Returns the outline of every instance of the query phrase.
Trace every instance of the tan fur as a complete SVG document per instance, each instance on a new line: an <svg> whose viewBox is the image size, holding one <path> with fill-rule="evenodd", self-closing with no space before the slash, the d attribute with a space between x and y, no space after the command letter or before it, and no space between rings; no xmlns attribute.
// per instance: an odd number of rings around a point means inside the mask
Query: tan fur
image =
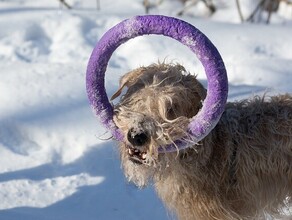
<svg viewBox="0 0 292 220"><path fill-rule="evenodd" d="M185 131L191 117L198 112L206 95L206 91L195 77L185 72L184 68L179 65L157 64L135 70L125 75L121 80L121 87L115 96L119 95L124 86L128 87L126 94L122 97L120 103L115 106L115 123L124 133L126 138L129 129L146 130L150 135L151 140L140 148L148 154L143 164L133 163L129 158L128 148L130 144L126 139L120 143L120 151L122 164L126 177L141 188L152 182L159 196L169 209L174 212L179 220L207 220L211 219L230 220L264 219L266 214L278 217L283 214L282 209L291 206L292 186L292 98L289 94L272 97L257 97L253 99L227 104L225 110L218 124L209 135L200 142L185 150L171 153L158 153L158 148L186 135Z"/></svg>

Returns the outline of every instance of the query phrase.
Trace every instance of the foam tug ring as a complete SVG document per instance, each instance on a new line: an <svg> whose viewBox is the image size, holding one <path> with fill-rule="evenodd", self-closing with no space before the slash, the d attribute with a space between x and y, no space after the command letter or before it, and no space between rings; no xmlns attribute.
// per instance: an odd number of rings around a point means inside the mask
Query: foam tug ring
<svg viewBox="0 0 292 220"><path fill-rule="evenodd" d="M106 129L110 131L114 139L118 141L124 141L124 136L115 124L113 120L113 107L110 102L106 93L104 84L105 74L109 60L114 51L122 44L135 37L150 34L163 35L174 39L187 46L195 54L202 64L206 72L208 84L207 89L207 96L200 111L190 121L187 132L192 139L192 144L196 143L203 139L217 124L223 112L227 100L228 90L228 82L226 70L222 59L216 48L204 34L192 25L184 21L171 17L156 15L148 15L144 16L136 16L121 22L106 32L95 47L88 62L86 78L86 84L87 92L90 104L95 114ZM190 145L189 141L184 140L187 138L182 138L167 146L160 147L159 152L170 152L186 148Z"/></svg>

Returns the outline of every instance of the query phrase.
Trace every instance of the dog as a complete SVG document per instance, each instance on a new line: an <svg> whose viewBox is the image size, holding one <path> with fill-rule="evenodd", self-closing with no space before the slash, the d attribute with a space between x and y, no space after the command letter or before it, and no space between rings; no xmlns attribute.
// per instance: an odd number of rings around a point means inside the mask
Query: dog
<svg viewBox="0 0 292 220"><path fill-rule="evenodd" d="M237 220L265 219L267 215L277 218L290 216L286 209L290 208L292 201L292 96L288 94L268 97L266 95L262 97L256 96L251 99L227 103L220 120L214 129L202 140L185 149L174 152L160 152L159 148L167 145L182 137L188 138L187 127L191 118L195 116L202 106L207 93L205 89L195 76L189 73L179 64L158 63L136 69L121 77L119 90L113 95L112 100L120 96L120 101L114 105L114 122L124 135L124 140L119 143L119 150L122 165L126 178L141 188L153 183L158 195L170 211L180 220ZM122 91L126 86L127 90L121 97Z"/></svg>

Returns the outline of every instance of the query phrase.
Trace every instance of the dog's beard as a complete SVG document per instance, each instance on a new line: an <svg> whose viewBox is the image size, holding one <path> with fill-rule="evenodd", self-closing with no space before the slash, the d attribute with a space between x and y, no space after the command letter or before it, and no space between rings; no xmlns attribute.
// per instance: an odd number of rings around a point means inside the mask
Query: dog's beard
<svg viewBox="0 0 292 220"><path fill-rule="evenodd" d="M124 172L125 175L128 181L132 182L139 187L142 188L146 186L151 182L152 182L157 166L150 166L145 164L141 164L133 161L134 160L129 158L132 157L129 155L128 148L125 143L120 143L120 153L122 165Z"/></svg>

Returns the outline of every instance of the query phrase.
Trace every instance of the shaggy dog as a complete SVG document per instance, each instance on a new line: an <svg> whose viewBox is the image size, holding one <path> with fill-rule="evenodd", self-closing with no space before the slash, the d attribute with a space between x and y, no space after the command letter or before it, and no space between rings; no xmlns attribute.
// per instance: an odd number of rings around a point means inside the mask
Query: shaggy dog
<svg viewBox="0 0 292 220"><path fill-rule="evenodd" d="M171 153L158 151L159 148L187 135L186 128L191 118L197 114L206 96L206 91L193 75L188 74L182 66L170 64L157 64L147 67L142 67L128 73L121 78L119 90L113 95L112 99L118 97L124 87L128 87L127 91L118 104L114 106L114 121L124 134L125 140L119 144L122 164L127 179L141 188L152 182L158 195L170 210L181 220L201 220L218 219L222 220L245 219L265 219L267 214L276 218L283 217L283 210L292 205L292 96L288 94L270 97L256 97L251 100L244 100L226 104L225 110L218 124L203 140L186 149Z"/></svg>

